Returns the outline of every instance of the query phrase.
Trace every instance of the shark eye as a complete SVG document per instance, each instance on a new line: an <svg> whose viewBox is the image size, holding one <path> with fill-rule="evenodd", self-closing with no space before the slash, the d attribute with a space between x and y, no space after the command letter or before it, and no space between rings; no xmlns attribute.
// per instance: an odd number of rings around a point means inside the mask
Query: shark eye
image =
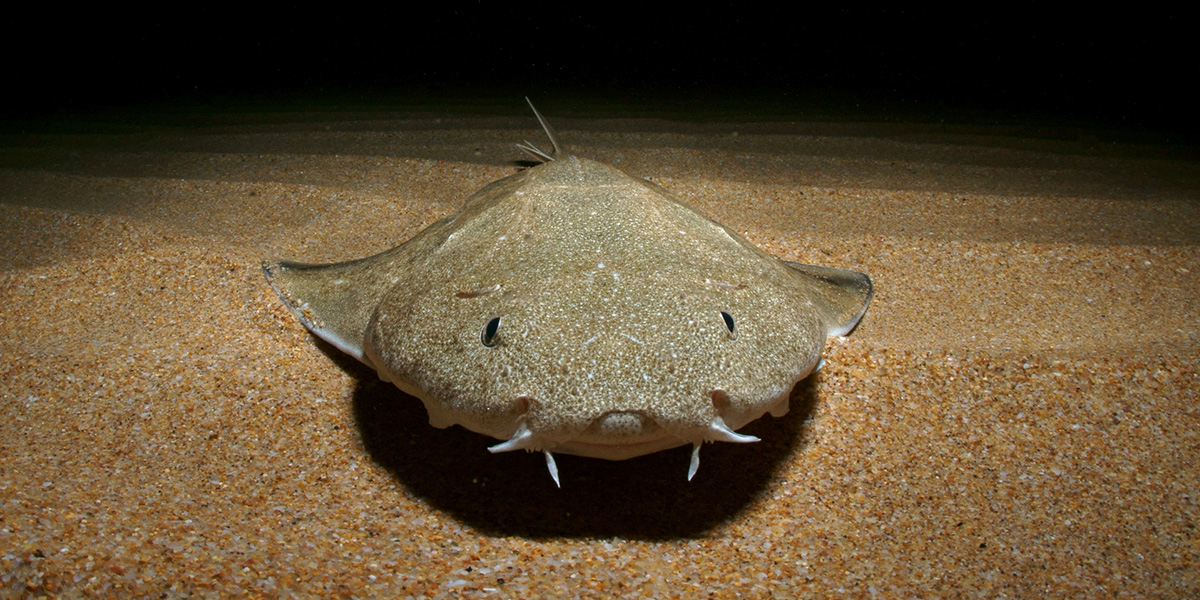
<svg viewBox="0 0 1200 600"><path fill-rule="evenodd" d="M720 314L725 326L729 333L731 339L737 339L737 332L733 316L729 313L721 310Z"/></svg>
<svg viewBox="0 0 1200 600"><path fill-rule="evenodd" d="M492 317L486 324L481 334L481 341L484 346L489 347L493 347L497 343L498 331L501 319L500 317Z"/></svg>

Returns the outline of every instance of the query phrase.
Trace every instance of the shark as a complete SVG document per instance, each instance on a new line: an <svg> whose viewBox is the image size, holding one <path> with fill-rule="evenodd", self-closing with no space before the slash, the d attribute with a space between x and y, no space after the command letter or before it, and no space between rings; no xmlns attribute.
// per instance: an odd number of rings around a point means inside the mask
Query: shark
<svg viewBox="0 0 1200 600"><path fill-rule="evenodd" d="M328 265L269 260L262 265L268 283L309 332L371 367L382 378L423 403L433 427L460 426L502 441L489 447L491 453L522 450L542 453L555 484L562 487L554 453L621 460L691 444L688 481L696 475L704 442L751 443L759 439L736 430L766 414L784 416L793 386L819 368L828 338L849 335L863 317L873 293L870 277L856 271L784 261L765 252L735 232L701 214L654 183L566 151L553 127L529 102L552 147L547 152L527 142L518 146L540 162L481 188L456 211L396 247L373 256Z"/></svg>

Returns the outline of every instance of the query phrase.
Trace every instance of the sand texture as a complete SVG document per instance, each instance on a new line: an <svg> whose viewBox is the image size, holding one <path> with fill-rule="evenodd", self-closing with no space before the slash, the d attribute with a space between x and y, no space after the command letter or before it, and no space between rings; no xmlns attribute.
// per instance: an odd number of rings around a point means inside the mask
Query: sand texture
<svg viewBox="0 0 1200 600"><path fill-rule="evenodd" d="M392 247L454 210L478 187L518 170L516 141L544 142L532 117L399 118L356 114L230 117L184 127L120 128L2 137L0 169L0 596L181 598L249 594L273 597L869 597L1195 597L1200 595L1200 380L1200 250L1200 170L1196 162L1154 147L1112 143L1090 135L906 125L752 124L565 118L542 106L572 151L652 180L782 259L865 271L875 283L875 298L857 332L827 349L824 370L794 389L791 413L743 427L761 443L708 445L696 480L686 482L687 447L622 462L560 456L563 489L555 489L538 454L488 454L492 440L460 429L432 429L420 404L304 330L267 285L259 264L268 257L323 262L361 257Z"/></svg>

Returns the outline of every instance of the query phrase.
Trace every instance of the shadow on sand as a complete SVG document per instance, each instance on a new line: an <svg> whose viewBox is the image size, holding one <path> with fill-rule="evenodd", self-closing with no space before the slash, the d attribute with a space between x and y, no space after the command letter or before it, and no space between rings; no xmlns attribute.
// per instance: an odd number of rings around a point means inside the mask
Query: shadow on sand
<svg viewBox="0 0 1200 600"><path fill-rule="evenodd" d="M701 466L693 482L686 479L691 447L682 447L624 461L613 461L556 454L563 488L556 488L540 455L521 452L491 454L486 449L497 441L456 426L442 430L431 427L421 401L378 379L374 372L331 347L326 350L359 381L353 397L355 419L368 453L410 491L477 530L494 535L514 535L531 538L564 537L602 538L613 537L653 540L697 537L732 519L749 506L801 440L801 428L816 402L814 375L799 383L792 393L790 414L778 419L767 416L745 426L739 432L761 437L761 442L749 444L706 444L701 453Z"/></svg>

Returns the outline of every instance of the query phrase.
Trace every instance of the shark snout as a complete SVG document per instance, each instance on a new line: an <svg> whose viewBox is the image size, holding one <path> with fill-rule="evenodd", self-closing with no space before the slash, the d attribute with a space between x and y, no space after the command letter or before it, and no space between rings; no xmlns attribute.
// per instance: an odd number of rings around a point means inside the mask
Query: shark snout
<svg viewBox="0 0 1200 600"><path fill-rule="evenodd" d="M616 445L632 444L661 438L667 435L663 428L650 416L640 411L628 411L618 410L605 413L592 420L588 427L575 438L577 442Z"/></svg>
<svg viewBox="0 0 1200 600"><path fill-rule="evenodd" d="M622 460L690 443L693 447L688 473L689 481L694 476L699 464L699 449L704 442L718 441L744 443L758 441L756 437L739 434L732 430L720 416L713 417L706 427L675 433L641 410L615 410L604 413L593 419L584 430L575 435L562 437L554 432L534 432L522 421L511 437L505 442L489 447L492 453L522 449L532 451L540 450L545 456L548 469L555 483L559 485L558 472L552 451L562 453L618 460Z"/></svg>

